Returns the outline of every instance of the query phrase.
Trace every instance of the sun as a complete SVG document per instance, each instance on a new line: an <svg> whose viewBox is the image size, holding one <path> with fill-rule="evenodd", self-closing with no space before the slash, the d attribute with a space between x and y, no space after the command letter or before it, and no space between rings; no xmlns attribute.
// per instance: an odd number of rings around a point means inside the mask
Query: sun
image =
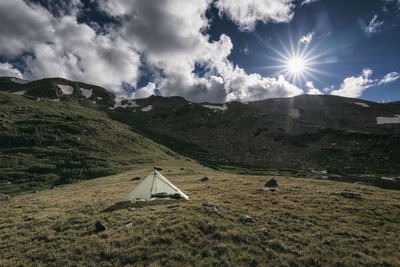
<svg viewBox="0 0 400 267"><path fill-rule="evenodd" d="M289 34L289 40L285 42L278 38L280 45L280 49L267 44L267 47L277 54L274 56L265 56L270 61L271 60L279 63L275 65L270 64L261 68L268 68L277 69L273 76L278 76L282 75L295 85L303 84L311 78L315 80L319 80L314 74L330 75L315 66L325 63L320 59L330 53L330 50L315 52L320 49L318 45L303 44L302 42L295 43Z"/></svg>
<svg viewBox="0 0 400 267"><path fill-rule="evenodd" d="M291 57L287 62L287 68L290 73L296 75L294 74L299 74L306 70L306 64L304 59L300 57Z"/></svg>

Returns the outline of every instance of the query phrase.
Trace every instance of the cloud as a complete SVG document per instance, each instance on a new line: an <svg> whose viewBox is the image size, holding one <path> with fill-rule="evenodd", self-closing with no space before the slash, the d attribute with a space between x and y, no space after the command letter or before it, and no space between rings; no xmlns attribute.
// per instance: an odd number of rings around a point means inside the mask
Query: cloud
<svg viewBox="0 0 400 267"><path fill-rule="evenodd" d="M306 86L308 89L308 90L307 94L312 95L321 95L323 94L319 89L315 88L315 87L312 81L308 81L307 83L306 81Z"/></svg>
<svg viewBox="0 0 400 267"><path fill-rule="evenodd" d="M96 7L108 16L110 22L104 25L85 24L77 18L85 10L81 1L75 0L62 4L47 0L46 8L21 0L1 0L0 5L0 16L4 19L0 25L0 54L7 59L20 61L24 67L23 75L7 63L2 63L3 69L11 71L17 76L29 79L57 76L101 85L120 95L127 95L122 84L128 84L137 90L130 97L137 98L146 97L158 90L162 96L179 95L193 101L224 102L228 100L255 100L271 97L285 97L303 93L303 91L282 77L265 77L256 73L248 73L227 59L234 47L229 36L222 34L217 41L211 41L205 31L210 25L205 13L214 1L210 0L166 0L161 4L157 1L135 0L97 0ZM220 8L220 12L225 12L244 29L250 29L258 21L286 22L290 20L293 14L291 0L255 1L234 1L230 7L225 0L220 0L214 3ZM142 76L149 77L147 86L137 89L137 82ZM195 73L195 66L200 66L206 71L200 76ZM240 13L241 7L246 12Z"/></svg>
<svg viewBox="0 0 400 267"><path fill-rule="evenodd" d="M389 83L393 82L400 78L400 74L396 72L392 72L386 75L379 81L378 85Z"/></svg>
<svg viewBox="0 0 400 267"><path fill-rule="evenodd" d="M130 98L137 99L146 98L152 95L154 95L154 90L156 89L156 85L152 82L149 82L146 86L138 89L133 93L132 93Z"/></svg>
<svg viewBox="0 0 400 267"><path fill-rule="evenodd" d="M374 15L374 16L371 20L368 26L365 27L365 31L371 34L375 33L380 31L380 27L383 25L384 21L378 21L378 15Z"/></svg>
<svg viewBox="0 0 400 267"><path fill-rule="evenodd" d="M356 77L352 76L345 79L338 90L335 90L331 91L331 95L336 95L346 97L356 98L361 96L364 91L368 88L375 85L375 81L370 79L370 75L371 76L373 72L370 68L365 68L360 76Z"/></svg>
<svg viewBox="0 0 400 267"><path fill-rule="evenodd" d="M314 2L320 1L318 0L304 0L301 5L301 6L313 3Z"/></svg>
<svg viewBox="0 0 400 267"><path fill-rule="evenodd" d="M20 71L14 68L13 67L11 64L7 63L0 63L0 76L7 76L21 78L23 77Z"/></svg>
<svg viewBox="0 0 400 267"><path fill-rule="evenodd" d="M219 10L220 14L224 13L234 22L238 25L240 30L245 31L253 31L257 22L267 23L269 21L278 23L281 22L287 22L291 20L293 16L293 9L296 5L292 4L293 0L243 0L239 1L227 0L218 0L214 3Z"/></svg>
<svg viewBox="0 0 400 267"><path fill-rule="evenodd" d="M301 38L299 41L301 43L305 44L309 44L313 39L315 33L313 32L311 32Z"/></svg>

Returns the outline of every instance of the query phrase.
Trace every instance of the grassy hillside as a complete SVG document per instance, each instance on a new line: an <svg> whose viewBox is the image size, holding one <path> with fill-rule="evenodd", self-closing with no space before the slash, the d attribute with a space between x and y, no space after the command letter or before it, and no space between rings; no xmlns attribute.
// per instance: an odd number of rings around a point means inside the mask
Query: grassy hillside
<svg viewBox="0 0 400 267"><path fill-rule="evenodd" d="M190 197L190 201L160 201L137 206L134 212L124 208L103 212L136 186L141 181L130 181L130 177L147 175L151 170L151 165L138 167L126 173L58 187L54 189L33 194L19 195L6 202L0 202L0 266L212 266L324 266L328 265L349 266L400 266L400 242L398 238L400 210L400 192L353 184L277 176L278 190L274 192L262 191L264 183L271 177L234 175L205 168L188 161L168 160L160 163L164 175ZM106 231L96 233L93 226L98 219L106 225ZM351 199L341 196L342 192L360 193L361 199ZM218 205L218 213L201 205L206 202L212 202ZM251 216L255 222L243 223L238 219L245 214ZM198 181L204 176L210 177L208 182Z"/></svg>
<svg viewBox="0 0 400 267"><path fill-rule="evenodd" d="M39 99L12 94L0 91L0 185L2 193L16 193L26 191L31 191L56 185L113 174L129 168L137 164L157 162L158 160L177 156L173 152L131 131L128 126L112 120L103 112L99 111L97 105L87 100L78 101L70 96L62 96L60 102L45 98Z"/></svg>

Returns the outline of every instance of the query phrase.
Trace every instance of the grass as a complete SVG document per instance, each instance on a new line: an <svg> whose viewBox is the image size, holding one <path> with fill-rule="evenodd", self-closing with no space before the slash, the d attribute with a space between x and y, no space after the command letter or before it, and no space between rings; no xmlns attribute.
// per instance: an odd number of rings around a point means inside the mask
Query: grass
<svg viewBox="0 0 400 267"><path fill-rule="evenodd" d="M166 177L190 197L190 201L160 201L136 206L135 213L125 208L104 212L137 185L141 181L130 181L131 177L139 176L143 178L151 171L151 165L138 166L125 173L57 187L53 190L15 196L9 201L0 203L0 266L123 266L214 266L276 266L369 265L400 266L400 242L398 238L400 211L400 192L355 184L279 176L275 176L279 185L277 192L262 191L263 185L272 176L242 175L222 172L201 166L192 161L175 159L157 162ZM202 207L203 202L213 202L219 206L219 214ZM104 232L95 233L94 224L98 219L108 227ZM362 194L360 199L343 198L340 193L346 191ZM243 215L250 215L255 223L243 223L238 220ZM198 181L205 175L211 179L206 182ZM256 233L263 228L267 228L268 234ZM127 227L128 222L134 225Z"/></svg>
<svg viewBox="0 0 400 267"><path fill-rule="evenodd" d="M104 112L97 110L96 106L89 101L80 102L64 96L61 102L56 102L50 99L42 99L38 102L29 98L8 93L0 92L0 184L2 193L13 194L44 189L56 185L70 183L78 180L91 179L121 172L138 164L151 163L155 160L178 157L175 153L131 131L128 126L112 120Z"/></svg>

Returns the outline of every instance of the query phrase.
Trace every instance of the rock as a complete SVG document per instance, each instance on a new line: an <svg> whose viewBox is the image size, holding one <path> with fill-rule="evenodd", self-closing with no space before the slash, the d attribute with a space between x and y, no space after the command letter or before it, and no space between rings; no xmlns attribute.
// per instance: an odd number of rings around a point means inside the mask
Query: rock
<svg viewBox="0 0 400 267"><path fill-rule="evenodd" d="M268 187L264 187L263 190L263 191L267 191L274 192L278 190L277 188Z"/></svg>
<svg viewBox="0 0 400 267"><path fill-rule="evenodd" d="M268 235L268 229L266 228L262 228L258 230L255 232L256 235L262 237L260 236L264 236Z"/></svg>
<svg viewBox="0 0 400 267"><path fill-rule="evenodd" d="M6 201L10 199L10 196L6 194L0 193L0 201Z"/></svg>
<svg viewBox="0 0 400 267"><path fill-rule="evenodd" d="M133 226L133 223L129 223L124 226L129 227Z"/></svg>
<svg viewBox="0 0 400 267"><path fill-rule="evenodd" d="M56 189L55 188L55 186L50 186L50 190Z"/></svg>
<svg viewBox="0 0 400 267"><path fill-rule="evenodd" d="M254 223L254 222L253 218L247 215L243 215L239 220L243 223Z"/></svg>
<svg viewBox="0 0 400 267"><path fill-rule="evenodd" d="M204 203L201 205L205 208L212 208L213 211L217 213L219 213L218 207L219 206L214 203L208 202L205 203Z"/></svg>
<svg viewBox="0 0 400 267"><path fill-rule="evenodd" d="M206 176L202 178L199 180L202 182L208 181L210 179Z"/></svg>
<svg viewBox="0 0 400 267"><path fill-rule="evenodd" d="M355 199L359 199L361 198L361 194L357 193L349 192L341 192L340 195L347 198Z"/></svg>
<svg viewBox="0 0 400 267"><path fill-rule="evenodd" d="M273 178L267 182L264 186L267 187L274 187L278 186L277 181Z"/></svg>
<svg viewBox="0 0 400 267"><path fill-rule="evenodd" d="M105 225L101 222L100 221L96 221L95 225L96 229L96 231L101 232L99 231L104 231L106 229Z"/></svg>
<svg viewBox="0 0 400 267"><path fill-rule="evenodd" d="M142 179L139 177L133 177L135 178L131 178L130 181L134 181Z"/></svg>
<svg viewBox="0 0 400 267"><path fill-rule="evenodd" d="M137 211L136 210L136 208L129 208L128 211L133 212Z"/></svg>

